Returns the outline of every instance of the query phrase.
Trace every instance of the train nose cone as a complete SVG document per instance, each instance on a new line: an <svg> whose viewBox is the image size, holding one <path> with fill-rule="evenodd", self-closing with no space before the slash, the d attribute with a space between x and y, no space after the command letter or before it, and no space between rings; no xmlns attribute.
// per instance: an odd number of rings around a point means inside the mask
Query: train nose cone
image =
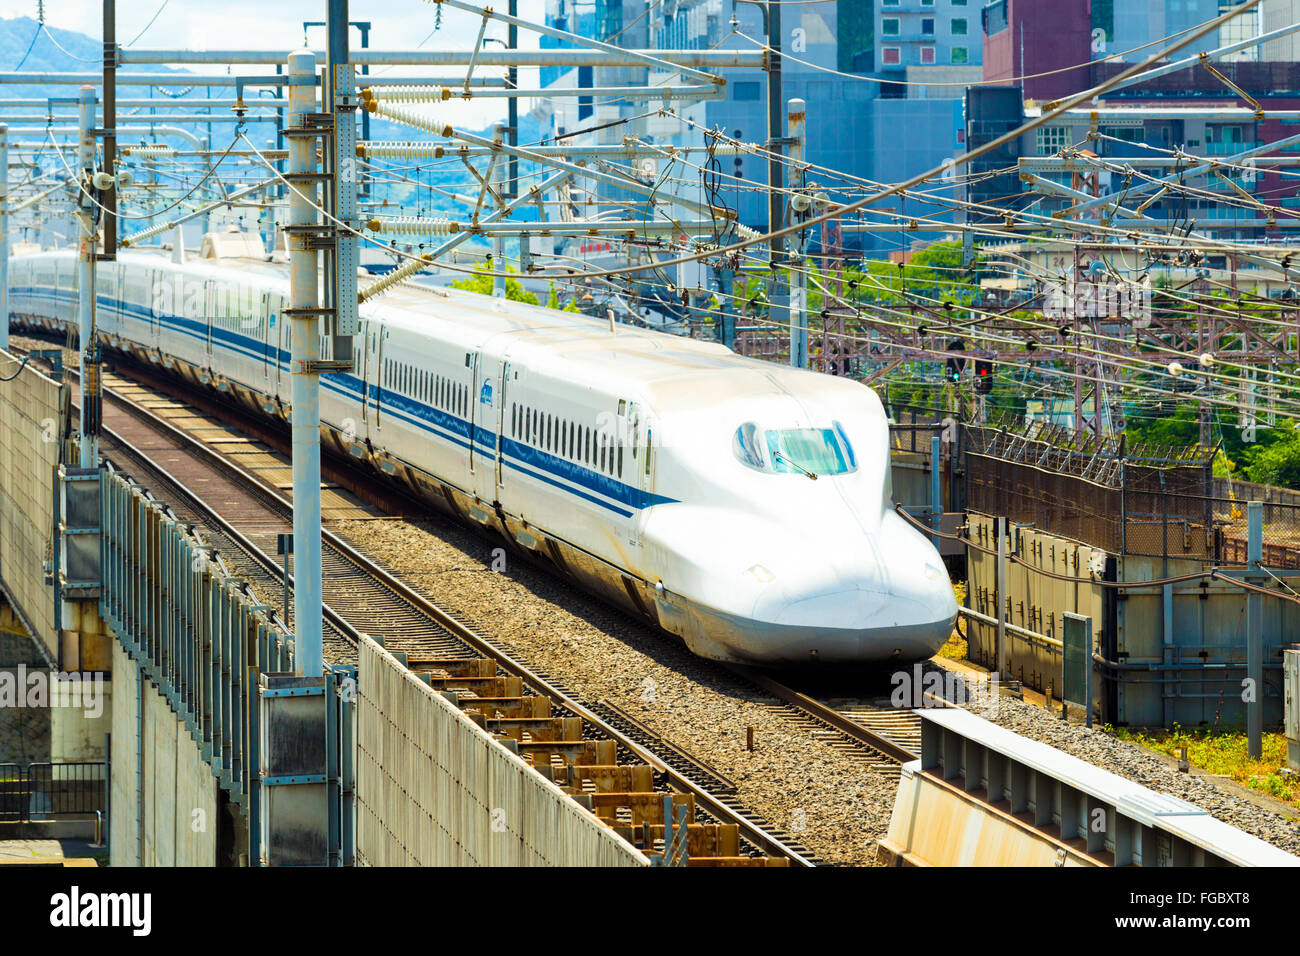
<svg viewBox="0 0 1300 956"><path fill-rule="evenodd" d="M799 634L805 657L812 656L824 663L900 659L913 660L931 657L951 634L958 608L949 578L936 554L932 559L880 575L864 574L849 580L842 578L834 585L790 595L771 615L772 624L789 635Z"/></svg>

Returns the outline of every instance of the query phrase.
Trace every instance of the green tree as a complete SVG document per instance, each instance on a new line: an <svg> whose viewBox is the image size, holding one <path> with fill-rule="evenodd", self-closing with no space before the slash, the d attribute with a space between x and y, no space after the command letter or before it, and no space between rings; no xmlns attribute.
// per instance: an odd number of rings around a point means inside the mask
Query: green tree
<svg viewBox="0 0 1300 956"><path fill-rule="evenodd" d="M1300 434L1293 430L1292 434L1268 446L1254 456L1249 466L1245 469L1247 478L1253 482L1291 488L1300 488Z"/></svg>
<svg viewBox="0 0 1300 956"><path fill-rule="evenodd" d="M494 288L494 277L486 274L480 274L480 270L476 270L476 274L451 282L451 287L485 295L492 295ZM520 282L509 276L506 280L506 297L511 300L533 305L538 305L539 301L536 295L526 290Z"/></svg>

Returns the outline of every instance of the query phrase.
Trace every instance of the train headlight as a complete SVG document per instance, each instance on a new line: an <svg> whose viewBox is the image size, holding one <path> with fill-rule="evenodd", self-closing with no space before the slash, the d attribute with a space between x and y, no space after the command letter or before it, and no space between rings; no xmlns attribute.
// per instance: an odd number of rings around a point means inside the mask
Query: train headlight
<svg viewBox="0 0 1300 956"><path fill-rule="evenodd" d="M936 583L945 580L946 576L943 571L931 564L927 563L924 569L924 573L927 580Z"/></svg>
<svg viewBox="0 0 1300 956"><path fill-rule="evenodd" d="M775 576L771 571L761 564L756 564L747 569L746 573L750 575L761 583L768 583L774 580Z"/></svg>

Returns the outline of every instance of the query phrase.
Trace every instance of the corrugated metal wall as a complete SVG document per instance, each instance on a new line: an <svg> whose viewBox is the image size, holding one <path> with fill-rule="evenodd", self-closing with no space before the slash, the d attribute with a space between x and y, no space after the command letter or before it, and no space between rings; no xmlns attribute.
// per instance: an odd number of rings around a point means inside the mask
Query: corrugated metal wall
<svg viewBox="0 0 1300 956"><path fill-rule="evenodd" d="M1107 622L1106 589L1096 584L1059 580L1010 561L1003 610L1009 623L1045 636L1045 642L1007 631L1009 675L1033 689L1061 694L1061 614L1068 611L1092 617L1095 652L1114 657L1114 664L1098 668L1093 684L1095 707L1104 720L1137 726L1195 725L1202 723L1240 725L1246 718L1240 691L1246 663L1246 594L1230 583L1201 579L1154 587L1143 583L1204 570L1205 562L1187 559L1162 559L1128 554L1115 558L1117 582L1125 587L1113 590L1113 623ZM1264 720L1269 727L1281 721L1280 649L1300 638L1300 610L1292 602L1266 597L1262 604L1265 671ZM1033 567L1071 578L1088 578L1093 547L1011 523L1011 552ZM996 555L968 547L968 604L975 610L993 617L995 613ZM991 669L996 666L996 627L968 620L969 660ZM970 513L968 520L970 538L983 548L996 550L995 518ZM1106 682L1113 682L1113 696L1106 698Z"/></svg>
<svg viewBox="0 0 1300 956"><path fill-rule="evenodd" d="M525 865L644 866L648 861L634 848L504 747L373 641L365 638L360 648L356 740L356 863L367 865Z"/></svg>
<svg viewBox="0 0 1300 956"><path fill-rule="evenodd" d="M60 385L29 366L10 381L0 381L0 581L53 661L57 659L57 638L54 627L53 591L45 582L43 562L48 555L51 541L53 501L53 471L60 457L57 427L66 398ZM0 351L0 376L12 376L19 363L9 352Z"/></svg>
<svg viewBox="0 0 1300 956"><path fill-rule="evenodd" d="M1094 641L1098 640L1103 623L1102 588L1096 585L1068 582L1039 574L1009 560L1007 585L1003 608L1008 623L1042 635L1049 640L1039 641L1008 631L1008 665L1010 676L1035 689L1045 690L1050 682L1055 695L1061 691L1061 660L1062 614L1067 611L1092 616ZM1012 538L1010 550L1031 565L1059 575L1087 578L1092 548L1064 538L1010 524ZM996 617L996 555L968 548L968 603L974 610ZM996 665L996 627L968 620L969 659L992 670ZM971 513L968 518L969 536L983 548L996 550L996 519Z"/></svg>
<svg viewBox="0 0 1300 956"><path fill-rule="evenodd" d="M114 686L110 794L110 862L112 866L215 866L219 820L217 816L217 780L189 732L157 689L147 679L142 684L138 666L115 641L113 645Z"/></svg>

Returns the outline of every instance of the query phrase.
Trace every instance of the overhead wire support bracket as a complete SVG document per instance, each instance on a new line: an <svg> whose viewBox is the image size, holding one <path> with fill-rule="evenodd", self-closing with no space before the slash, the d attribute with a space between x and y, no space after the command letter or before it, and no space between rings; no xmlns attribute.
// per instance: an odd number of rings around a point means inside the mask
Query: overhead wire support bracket
<svg viewBox="0 0 1300 956"><path fill-rule="evenodd" d="M492 15L492 7L485 7L482 11L482 15L476 40L471 50L471 55L464 83L464 92L468 94L479 54L482 48L488 23Z"/></svg>
<svg viewBox="0 0 1300 956"><path fill-rule="evenodd" d="M1199 63L1203 67L1238 96L1243 99L1252 107L1257 121L1262 121L1265 117L1265 113L1259 102L1252 97L1244 90L1211 64L1208 52L1202 51L1198 56Z"/></svg>

